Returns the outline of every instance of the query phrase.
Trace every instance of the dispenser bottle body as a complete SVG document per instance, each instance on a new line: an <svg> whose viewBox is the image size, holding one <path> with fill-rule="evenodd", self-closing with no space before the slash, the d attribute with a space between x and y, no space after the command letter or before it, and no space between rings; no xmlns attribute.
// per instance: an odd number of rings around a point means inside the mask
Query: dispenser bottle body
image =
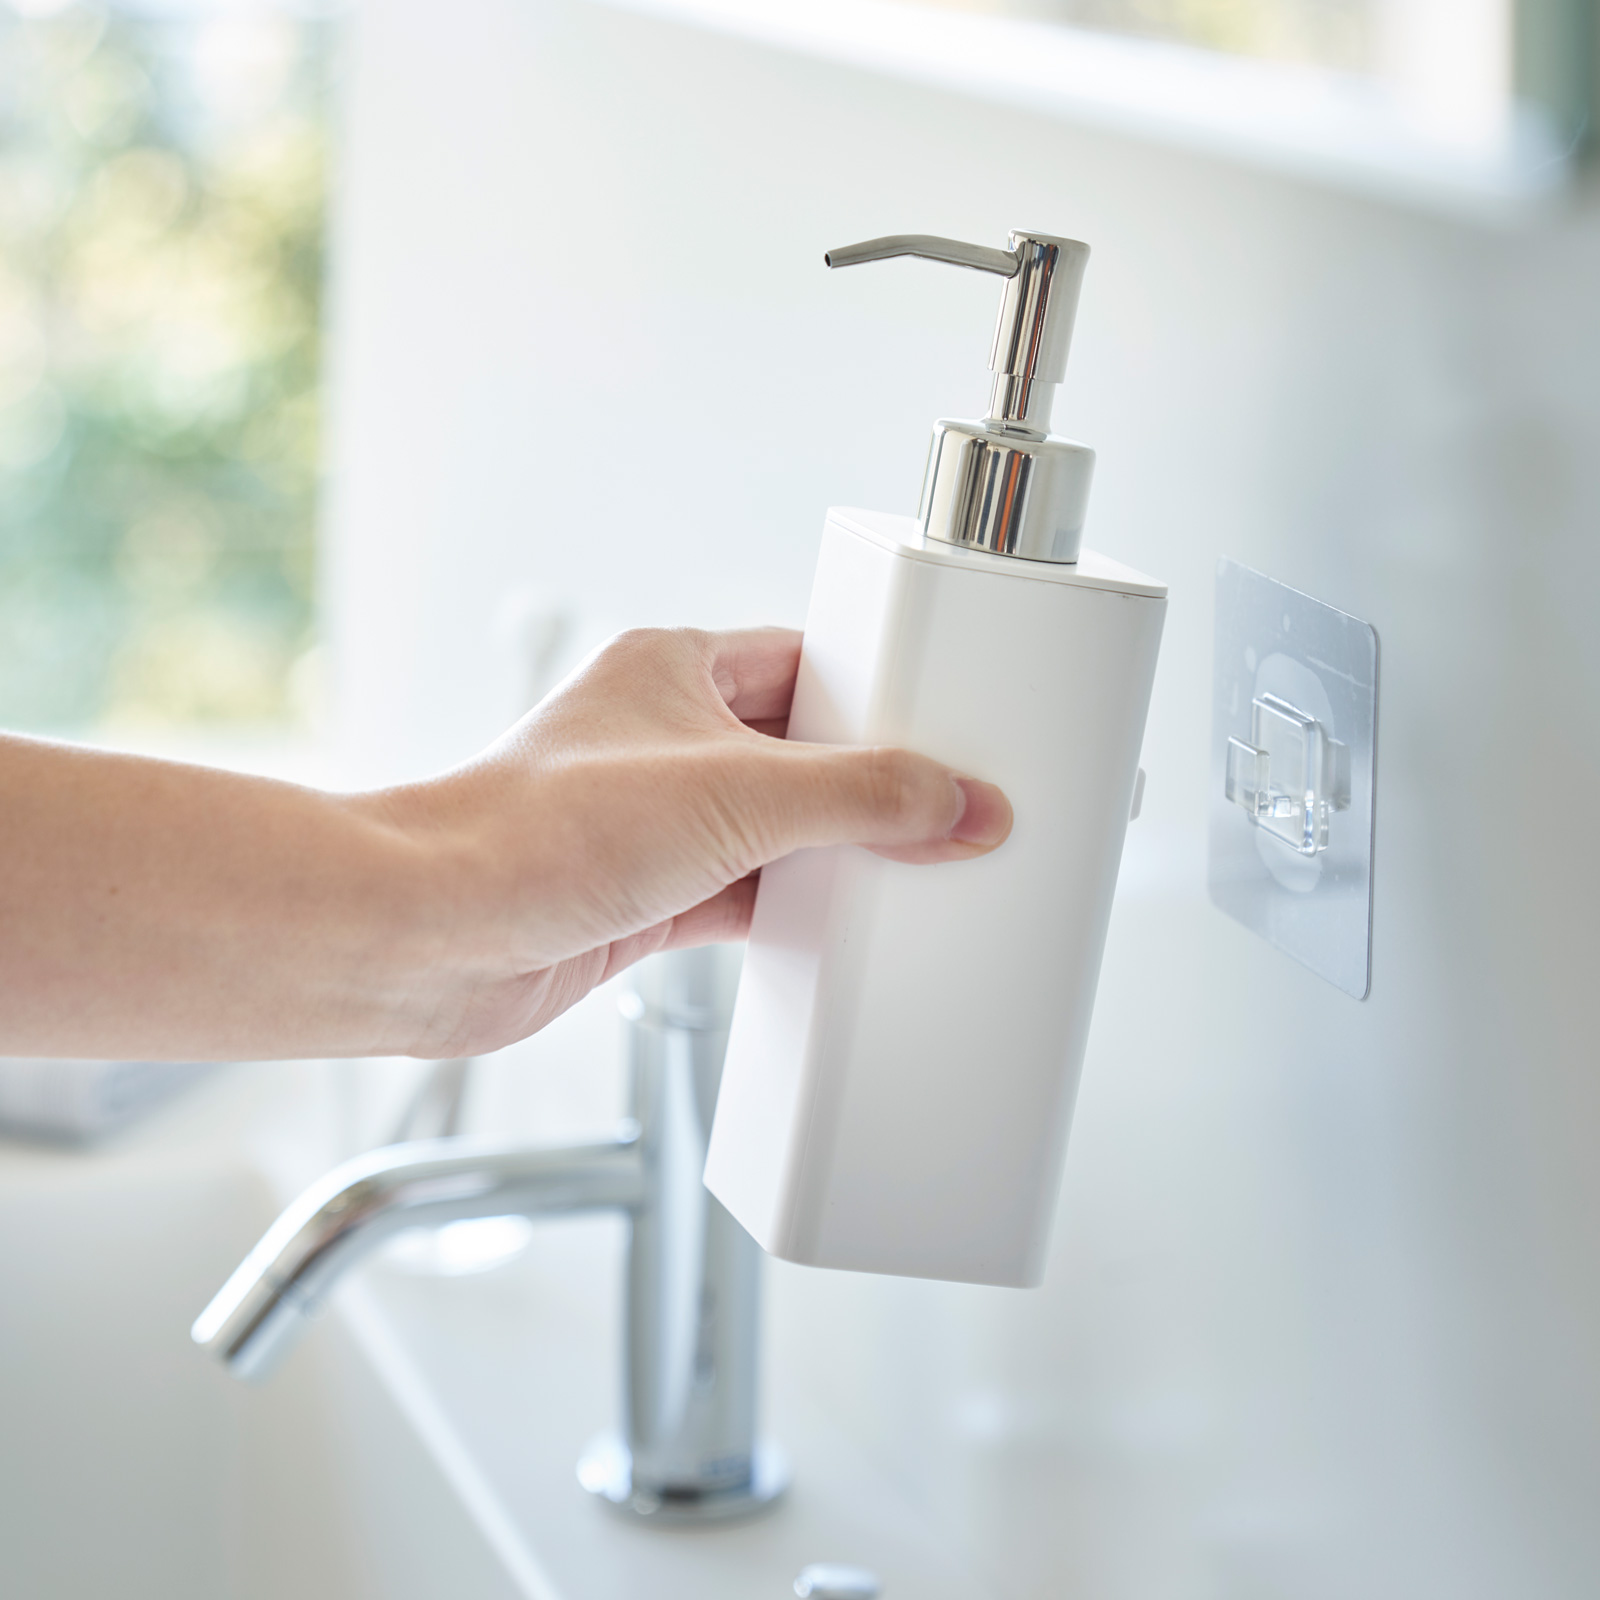
<svg viewBox="0 0 1600 1600"><path fill-rule="evenodd" d="M926 868L891 862L854 847L801 851L763 870L706 1168L706 1185L769 1252L819 1266L1017 1286L1039 1282L1130 805L1165 607L1165 587L1086 550L1076 566L1023 561L926 543L913 519L838 509L828 513L788 736L821 743L905 745L1005 788L1015 809L1015 831L1001 850L976 860Z"/></svg>

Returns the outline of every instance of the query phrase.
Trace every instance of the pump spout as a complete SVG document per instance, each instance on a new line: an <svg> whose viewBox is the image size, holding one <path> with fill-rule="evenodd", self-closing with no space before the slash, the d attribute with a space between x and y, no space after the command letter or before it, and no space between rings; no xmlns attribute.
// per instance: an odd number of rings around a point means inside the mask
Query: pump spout
<svg viewBox="0 0 1600 1600"><path fill-rule="evenodd" d="M1050 421L1056 387L1064 378L1088 247L1078 240L1013 229L1006 251L930 235L891 235L828 251L823 260L834 269L909 255L995 274L1006 279L988 365L994 374L989 411L982 420L937 422L918 515L925 538L989 553L1057 563L1076 561L1095 456L1086 447L1050 436Z"/></svg>
<svg viewBox="0 0 1600 1600"><path fill-rule="evenodd" d="M987 272L1010 278L1020 269L1020 257L1012 251L995 249L933 235L909 234L886 236L834 249L824 253L824 263L830 268L840 268L900 257L915 257Z"/></svg>
<svg viewBox="0 0 1600 1600"><path fill-rule="evenodd" d="M1020 264L1003 292L989 365L995 375L988 420L1002 426L1021 428L1047 436L1056 387L1064 380L1084 271L1090 248L1081 242L1013 231L1009 239Z"/></svg>
<svg viewBox="0 0 1600 1600"><path fill-rule="evenodd" d="M1001 427L1047 435L1054 388L1064 377L1088 246L1082 242L1014 229L1009 235L1010 249L1001 250L937 236L914 234L886 236L830 250L823 255L826 266L840 268L902 257L915 257L995 274L1008 280L999 311L989 366L996 373L988 420Z"/></svg>

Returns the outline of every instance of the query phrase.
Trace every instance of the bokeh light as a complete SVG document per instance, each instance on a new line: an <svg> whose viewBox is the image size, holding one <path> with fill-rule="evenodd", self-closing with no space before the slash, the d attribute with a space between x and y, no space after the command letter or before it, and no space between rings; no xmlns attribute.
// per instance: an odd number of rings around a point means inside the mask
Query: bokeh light
<svg viewBox="0 0 1600 1600"><path fill-rule="evenodd" d="M319 341L327 113L336 28L329 16L274 8L160 16L92 3L0 7L0 723L61 732L137 723L291 722L314 633Z"/></svg>
<svg viewBox="0 0 1600 1600"><path fill-rule="evenodd" d="M1377 63L1377 0L922 0L957 9L1026 18L1177 42L1228 52L1302 62L1351 71L1371 71Z"/></svg>

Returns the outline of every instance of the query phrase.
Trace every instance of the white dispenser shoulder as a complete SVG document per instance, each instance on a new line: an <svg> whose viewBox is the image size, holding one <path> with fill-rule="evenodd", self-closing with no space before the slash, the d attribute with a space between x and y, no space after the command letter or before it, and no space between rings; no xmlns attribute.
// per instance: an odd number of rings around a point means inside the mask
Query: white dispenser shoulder
<svg viewBox="0 0 1600 1600"><path fill-rule="evenodd" d="M1015 561L976 551L955 551L924 541L921 524L913 517L850 507L832 507L826 513L825 530L837 526L908 561L990 573L999 577L1107 590L1143 598L1165 599L1169 586L1094 550L1081 550L1074 564L1032 564L1021 568Z"/></svg>
<svg viewBox="0 0 1600 1600"><path fill-rule="evenodd" d="M998 463L1012 499L925 495L920 519L838 508L827 514L788 735L808 742L906 746L1004 788L1016 814L1012 837L995 853L931 868L891 862L858 847L801 851L763 870L706 1168L707 1186L769 1252L816 1265L1017 1286L1039 1281L1130 806L1165 608L1165 586L1072 542L1073 561L1006 554L1007 543L1061 548L1063 498L1046 499L1043 520L1029 520L1016 461Z"/></svg>

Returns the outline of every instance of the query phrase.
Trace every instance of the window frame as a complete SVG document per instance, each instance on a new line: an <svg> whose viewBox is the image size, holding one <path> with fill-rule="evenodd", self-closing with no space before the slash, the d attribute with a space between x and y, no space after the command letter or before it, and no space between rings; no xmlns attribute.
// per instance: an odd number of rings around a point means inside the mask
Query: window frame
<svg viewBox="0 0 1600 1600"><path fill-rule="evenodd" d="M1495 132L1466 136L1418 114L1382 78L1032 20L916 4L914 0L598 0L611 8L661 18L1058 117L1064 121L1202 152L1423 208L1506 224L1542 215L1571 190L1588 138L1596 75L1596 0L1507 0L1508 94Z"/></svg>

